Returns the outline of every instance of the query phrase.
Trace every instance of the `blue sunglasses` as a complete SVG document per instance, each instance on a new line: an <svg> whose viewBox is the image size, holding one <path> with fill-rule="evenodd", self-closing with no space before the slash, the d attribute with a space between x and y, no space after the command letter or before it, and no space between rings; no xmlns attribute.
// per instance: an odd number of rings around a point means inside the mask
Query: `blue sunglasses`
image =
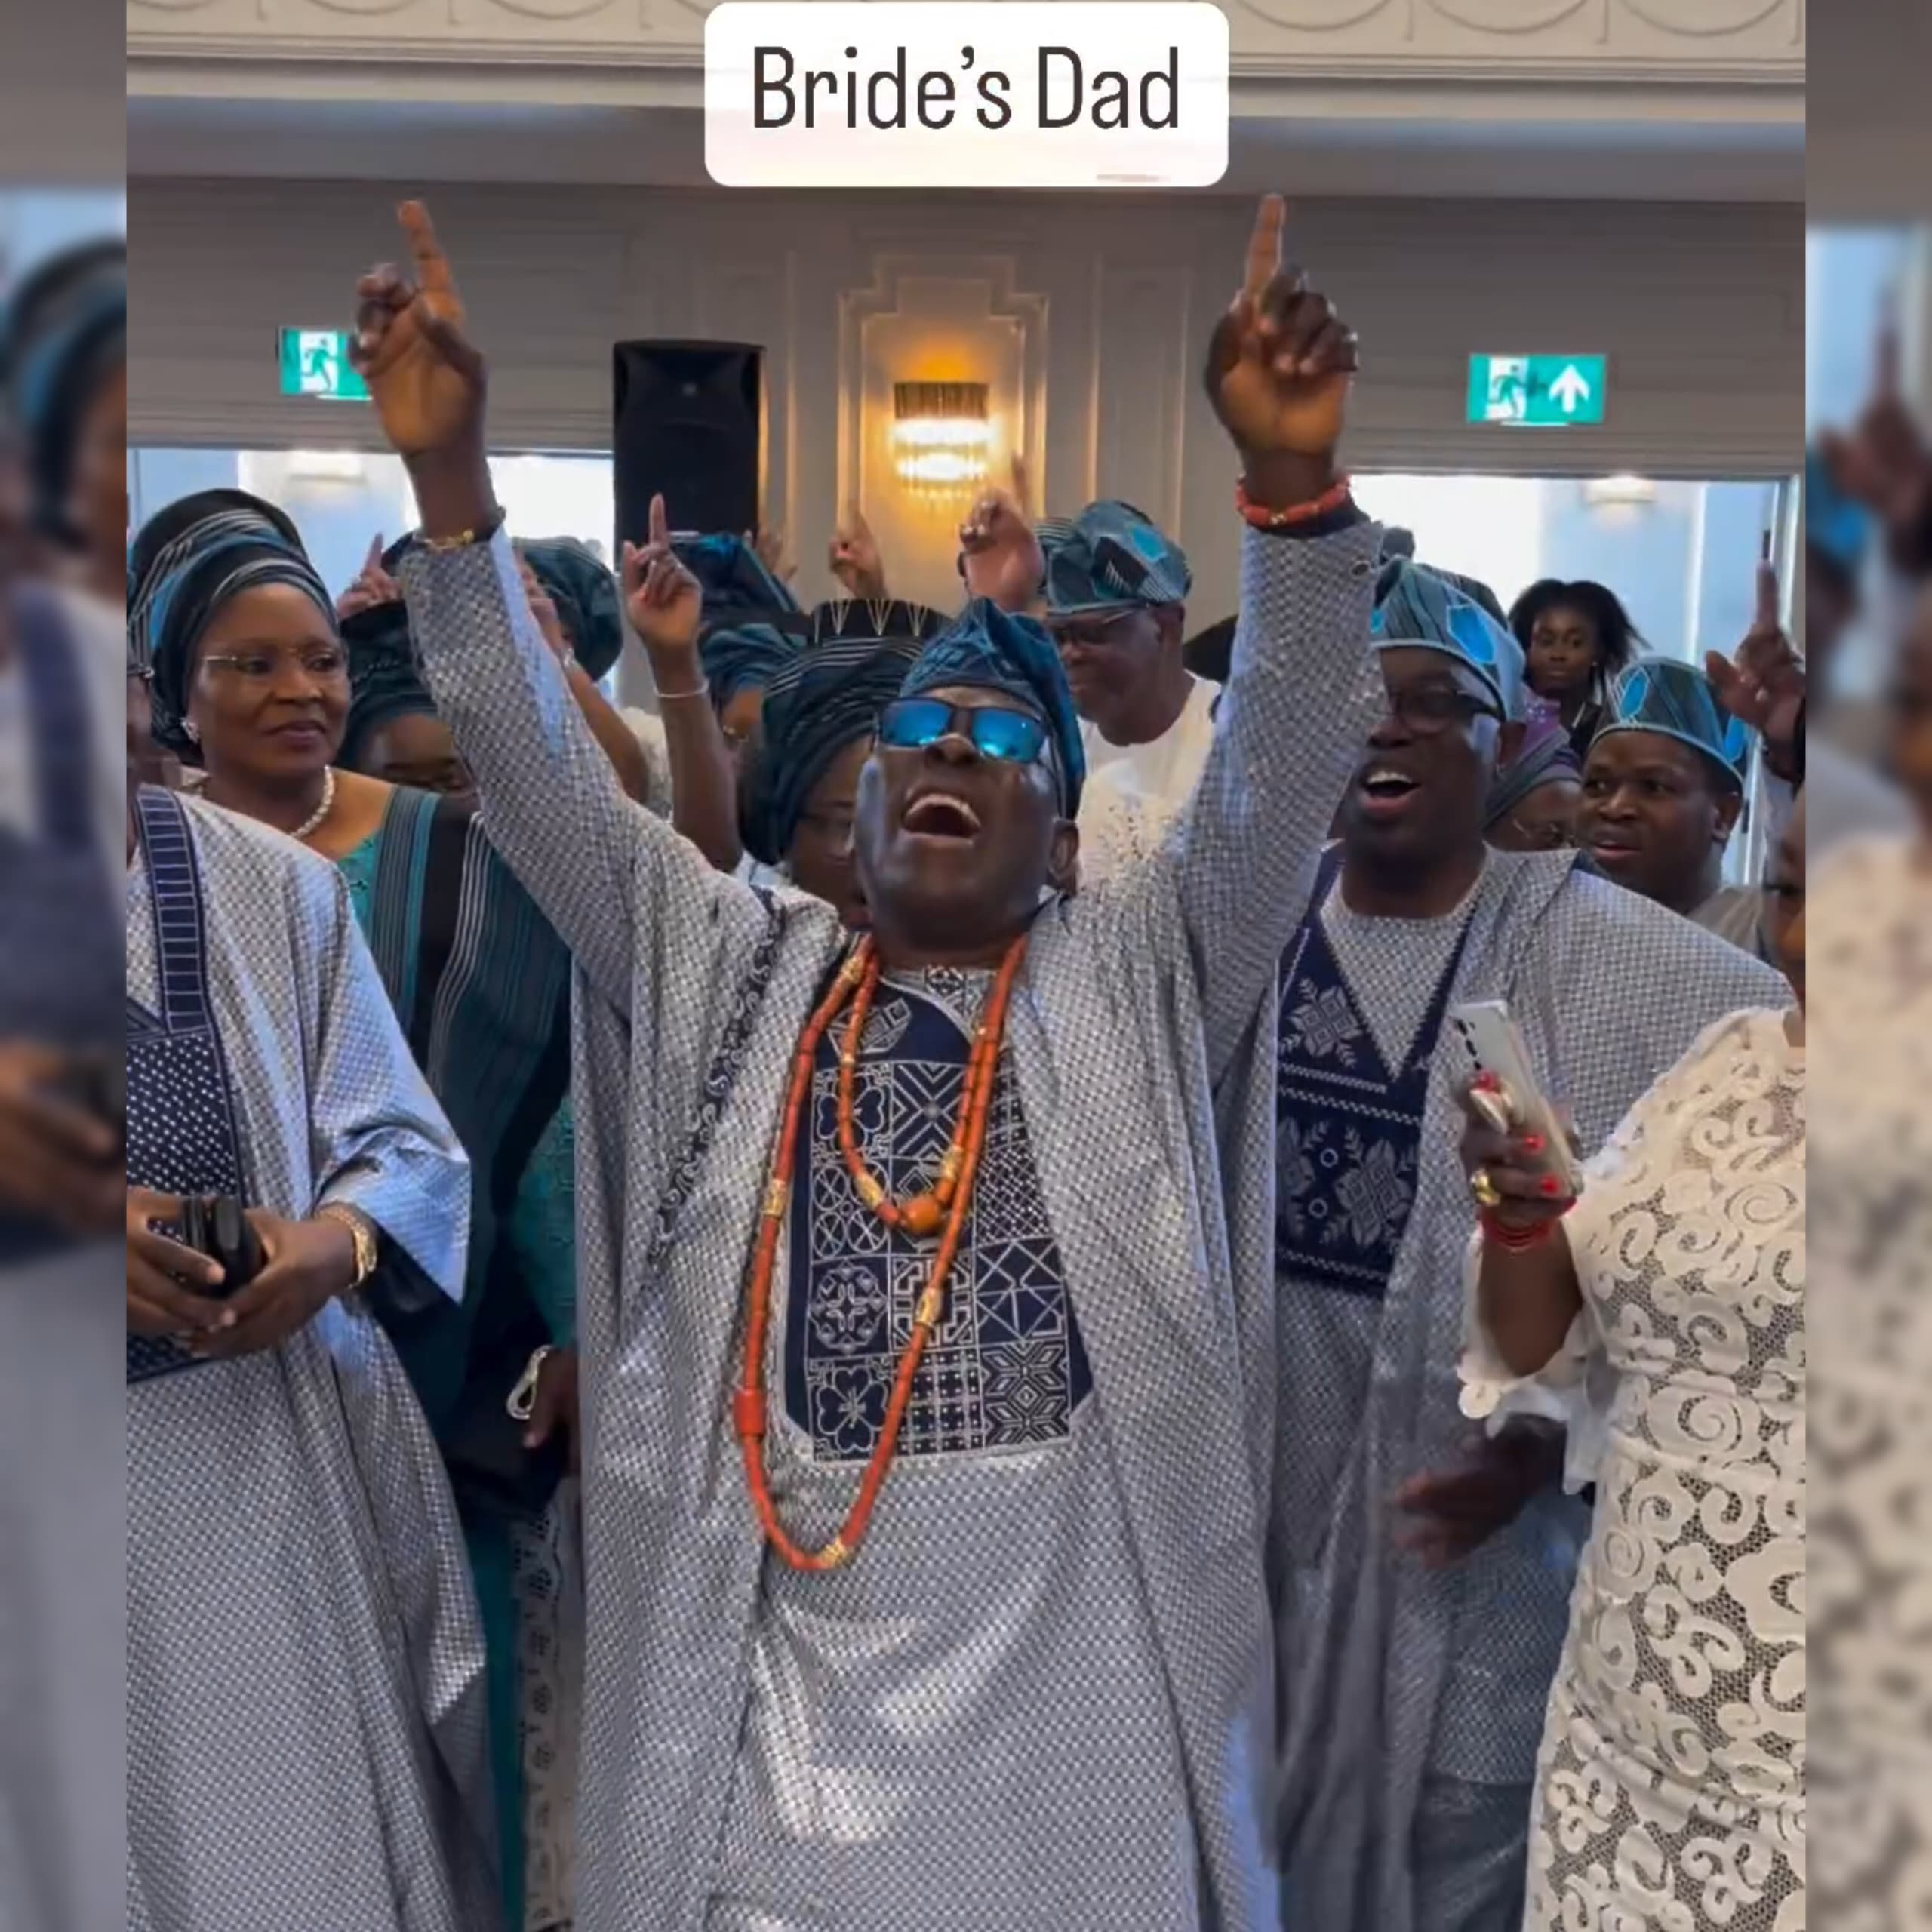
<svg viewBox="0 0 1932 1932"><path fill-rule="evenodd" d="M954 733L968 737L982 755L993 761L1021 764L1030 764L1041 758L1048 741L1046 726L1038 718L1023 711L998 706L957 707L937 699L915 697L897 700L888 706L881 716L878 741L891 749L921 751Z"/></svg>

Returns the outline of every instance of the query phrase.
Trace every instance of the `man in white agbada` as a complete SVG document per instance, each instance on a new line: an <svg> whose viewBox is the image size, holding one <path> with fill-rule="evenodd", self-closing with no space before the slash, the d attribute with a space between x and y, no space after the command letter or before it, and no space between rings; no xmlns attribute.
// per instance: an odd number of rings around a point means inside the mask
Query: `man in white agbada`
<svg viewBox="0 0 1932 1932"><path fill-rule="evenodd" d="M1366 635L1377 534L1332 487L1355 338L1280 261L1281 204L1258 222L1244 288L1214 338L1207 380L1262 515L1329 497L1330 514L1246 541L1243 631L1217 746L1185 832L1134 875L1071 900L1081 740L1056 652L1039 626L981 600L923 650L860 777L854 838L873 930L854 945L830 906L731 881L618 798L518 598L485 458L484 377L447 262L420 207L405 209L417 281L384 268L362 281L358 360L422 506L426 540L402 571L429 676L480 787L494 836L576 952L589 1649L580 1828L585 1932L1270 1932L1279 1906L1266 1810L1275 1718L1262 1547L1272 1440L1271 1279L1230 1269L1211 1087L1269 998L1277 958L1377 683ZM673 606L698 593L667 547L651 557L646 594Z"/></svg>
<svg viewBox="0 0 1932 1932"><path fill-rule="evenodd" d="M1279 1398L1271 1556L1286 1733L1281 1814L1284 1927L1332 1932L1516 1932L1521 1918L1531 1784L1546 1695L1564 1633L1579 1523L1554 1491L1561 1450L1515 1432L1473 1447L1458 1406L1464 1252L1475 1213L1455 1152L1466 1069L1443 1042L1445 1013L1460 1001L1506 999L1548 1091L1571 1107L1585 1149L1592 1149L1706 1025L1736 1008L1780 1000L1779 975L1670 912L1574 867L1574 854L1503 854L1484 845L1486 800L1499 758L1514 754L1523 687L1522 656L1512 635L1445 579L1398 560L1383 573L1375 621L1386 696L1343 802L1343 831L1280 965L1279 999L1220 1094L1236 1267L1272 1268L1278 1292ZM1415 1549L1396 1546L1404 1512Z"/></svg>
<svg viewBox="0 0 1932 1932"><path fill-rule="evenodd" d="M1048 520L1038 528L1044 563L1044 621L1059 647L1082 724L1089 778L1081 811L1082 880L1091 883L1111 876L1154 850L1192 796L1214 742L1214 715L1221 686L1193 674L1183 661L1183 630L1192 577L1185 554L1132 505L1112 500L1092 503L1075 520Z"/></svg>

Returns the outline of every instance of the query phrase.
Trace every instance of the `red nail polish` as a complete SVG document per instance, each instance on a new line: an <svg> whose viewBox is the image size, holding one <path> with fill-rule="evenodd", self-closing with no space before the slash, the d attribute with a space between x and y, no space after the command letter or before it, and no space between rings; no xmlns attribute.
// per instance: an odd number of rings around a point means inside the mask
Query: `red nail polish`
<svg viewBox="0 0 1932 1932"><path fill-rule="evenodd" d="M1493 1072L1484 1071L1478 1074L1472 1084L1476 1091L1492 1091L1497 1088L1498 1083L1497 1077Z"/></svg>
<svg viewBox="0 0 1932 1932"><path fill-rule="evenodd" d="M1562 1192L1562 1183L1560 1179L1553 1174L1543 1177L1540 1184L1542 1192L1546 1196L1555 1198Z"/></svg>
<svg viewBox="0 0 1932 1932"><path fill-rule="evenodd" d="M1531 1153L1540 1153L1545 1145L1543 1139L1540 1135L1532 1133L1524 1135L1522 1139L1522 1143L1525 1149Z"/></svg>

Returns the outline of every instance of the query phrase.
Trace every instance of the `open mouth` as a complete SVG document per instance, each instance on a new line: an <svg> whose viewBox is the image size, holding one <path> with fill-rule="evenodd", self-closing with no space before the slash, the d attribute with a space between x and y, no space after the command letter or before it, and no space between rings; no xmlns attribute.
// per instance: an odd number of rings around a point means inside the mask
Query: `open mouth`
<svg viewBox="0 0 1932 1932"><path fill-rule="evenodd" d="M906 810L902 822L905 830L918 836L956 841L970 841L981 829L979 816L969 803L954 793L931 790L920 795Z"/></svg>
<svg viewBox="0 0 1932 1932"><path fill-rule="evenodd" d="M1640 857L1641 848L1625 841L1599 838L1589 841L1589 849L1592 857L1602 863L1611 866L1629 863Z"/></svg>
<svg viewBox="0 0 1932 1932"><path fill-rule="evenodd" d="M1388 816L1403 811L1421 788L1412 777L1392 768L1371 768L1357 782L1364 810L1372 817Z"/></svg>

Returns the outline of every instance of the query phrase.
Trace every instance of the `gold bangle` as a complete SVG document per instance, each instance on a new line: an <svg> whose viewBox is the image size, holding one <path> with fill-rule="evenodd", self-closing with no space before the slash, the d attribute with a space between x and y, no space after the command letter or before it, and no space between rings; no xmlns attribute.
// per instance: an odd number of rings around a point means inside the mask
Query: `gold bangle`
<svg viewBox="0 0 1932 1932"><path fill-rule="evenodd" d="M353 1246L355 1274L349 1286L350 1292L362 1288L376 1271L379 1257L379 1243L374 1228L366 1216L345 1203L325 1203L317 1211L316 1219L330 1219L346 1228L350 1234Z"/></svg>

